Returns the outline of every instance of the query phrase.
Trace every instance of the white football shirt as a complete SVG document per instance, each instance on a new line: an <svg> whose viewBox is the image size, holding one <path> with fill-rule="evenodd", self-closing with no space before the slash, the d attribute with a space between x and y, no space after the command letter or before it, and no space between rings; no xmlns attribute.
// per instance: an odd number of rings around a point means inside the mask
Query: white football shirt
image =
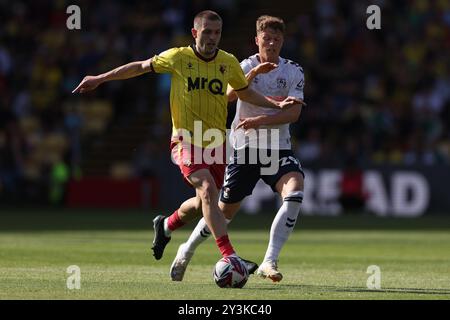
<svg viewBox="0 0 450 320"><path fill-rule="evenodd" d="M246 147L267 149L291 149L291 145L289 128L289 124L262 126L255 130L249 130L245 131L242 129L235 130L241 119L260 115L264 114L269 115L276 114L282 110L273 109L256 106L238 99L237 103L236 114L231 126L230 140L234 149L241 149ZM298 64L290 60L279 57L278 67L268 73L258 75L253 79L249 85L252 89L263 95L280 101L289 96L295 97L303 100L304 74L302 67ZM253 68L260 64L259 55L255 54L246 59L241 62L241 67L246 75Z"/></svg>

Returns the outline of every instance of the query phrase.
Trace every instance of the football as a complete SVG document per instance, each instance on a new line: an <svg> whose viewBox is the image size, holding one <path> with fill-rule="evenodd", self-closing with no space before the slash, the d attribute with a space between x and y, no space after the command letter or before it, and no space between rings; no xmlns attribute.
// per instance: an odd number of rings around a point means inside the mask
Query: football
<svg viewBox="0 0 450 320"><path fill-rule="evenodd" d="M222 288L242 288L246 283L248 279L249 275L247 268L244 262L240 259L236 257L229 256L220 259L216 264L213 273L214 280L217 285Z"/></svg>

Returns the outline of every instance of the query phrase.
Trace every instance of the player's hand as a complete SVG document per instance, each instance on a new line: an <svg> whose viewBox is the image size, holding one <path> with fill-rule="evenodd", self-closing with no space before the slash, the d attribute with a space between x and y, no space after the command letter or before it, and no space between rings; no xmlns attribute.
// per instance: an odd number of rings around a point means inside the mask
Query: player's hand
<svg viewBox="0 0 450 320"><path fill-rule="evenodd" d="M290 97L290 96L288 97L282 101L277 103L280 109L283 109L291 106L296 104L300 104L304 106L308 105L301 99L300 99L294 97Z"/></svg>
<svg viewBox="0 0 450 320"><path fill-rule="evenodd" d="M254 68L254 71L256 75L263 73L267 73L278 67L278 65L274 63L269 62L265 62L260 64Z"/></svg>
<svg viewBox="0 0 450 320"><path fill-rule="evenodd" d="M241 118L239 123L236 127L236 130L241 128L245 130L251 129L255 129L259 127L261 125L260 120L263 118L260 116L255 116L257 117Z"/></svg>
<svg viewBox="0 0 450 320"><path fill-rule="evenodd" d="M72 92L73 93L82 93L93 90L99 86L102 82L100 78L97 76L86 76L81 82Z"/></svg>

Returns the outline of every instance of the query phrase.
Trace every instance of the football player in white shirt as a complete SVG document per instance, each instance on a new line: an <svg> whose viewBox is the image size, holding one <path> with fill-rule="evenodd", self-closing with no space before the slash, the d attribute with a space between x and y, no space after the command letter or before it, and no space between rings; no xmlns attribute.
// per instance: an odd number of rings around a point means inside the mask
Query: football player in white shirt
<svg viewBox="0 0 450 320"><path fill-rule="evenodd" d="M278 269L278 259L282 248L292 231L297 220L303 198L303 185L304 175L299 161L291 150L289 124L297 121L302 110L304 79L303 70L298 64L279 56L283 44L285 25L282 19L265 15L257 18L255 42L259 49L258 53L242 61L241 66L252 88L267 97L276 100L282 100L289 96L299 99L301 103L280 111L261 107L252 106L238 99L235 119L232 124L231 139L234 151L233 159L226 169L224 185L221 190L219 205L229 223L238 210L243 199L250 194L260 178L282 197L283 203L276 215L271 227L269 244L263 261L259 267L251 261L246 261L250 274L257 270L257 274L264 278L268 278L275 282L281 281L282 275ZM182 281L186 269L198 245L208 238L210 231L202 217L187 242L181 244L170 270L171 280ZM263 165L257 149L266 149L266 155L276 155L277 171L268 175L260 173L270 165ZM256 164L248 164L252 152L258 156ZM230 102L237 98L236 94L229 88L228 95ZM247 163L239 161L243 156ZM267 145L262 146L261 141Z"/></svg>

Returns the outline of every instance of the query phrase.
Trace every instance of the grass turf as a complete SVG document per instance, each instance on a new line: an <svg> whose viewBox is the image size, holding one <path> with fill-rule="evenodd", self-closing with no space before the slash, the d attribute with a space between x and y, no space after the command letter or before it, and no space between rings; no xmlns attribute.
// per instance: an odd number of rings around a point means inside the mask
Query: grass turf
<svg viewBox="0 0 450 320"><path fill-rule="evenodd" d="M3 212L0 217L0 299L151 299L155 300L240 299L286 300L295 299L450 299L450 231L448 218L425 218L414 220L361 217L324 218L302 217L282 252L279 265L285 279L275 284L252 275L243 289L219 289L212 280L212 269L220 254L210 239L198 249L182 282L172 282L167 274L179 244L185 240L193 225L175 233L161 261L154 260L150 251L153 234L151 227L152 214L137 212L108 213L95 211L65 211L57 212ZM244 257L260 264L266 249L272 216L251 217L241 214L230 228L230 237L237 252ZM368 265L378 265L381 270L381 290L368 290L365 284L369 276L366 272ZM70 274L65 271L72 264L81 268L81 290L68 290L65 284Z"/></svg>

